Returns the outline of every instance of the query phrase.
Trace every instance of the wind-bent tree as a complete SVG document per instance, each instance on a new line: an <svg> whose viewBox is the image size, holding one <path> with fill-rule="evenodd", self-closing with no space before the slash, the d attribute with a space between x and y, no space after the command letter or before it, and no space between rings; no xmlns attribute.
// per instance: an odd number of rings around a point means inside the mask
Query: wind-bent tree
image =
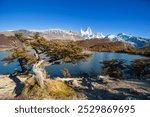
<svg viewBox="0 0 150 117"><path fill-rule="evenodd" d="M21 71L17 71L21 74L28 74L29 72L28 66L31 62L33 56L28 53L30 52L28 48L27 49L27 44L25 42L27 41L26 37L25 39L21 33L16 33L14 37L15 37L13 41L12 39L12 43L9 45L12 47L11 52L12 52L11 55L4 57L3 60L4 62L5 60L6 64L9 64L13 62L18 61L21 68ZM17 42L20 41L20 43Z"/></svg>
<svg viewBox="0 0 150 117"><path fill-rule="evenodd" d="M13 62L16 60L19 62L22 69L21 73L28 73L29 71L29 66L32 66L32 70L34 74L33 76L36 80L38 84L42 87L44 86L44 82L46 78L47 74L44 67L46 62L50 63L48 65L56 64L55 63L56 61L67 62L79 62L79 61L87 59L90 55L83 52L83 48L77 45L73 42L72 41L68 42L53 41L49 41L39 35L39 33L36 33L35 35L29 38L24 38L21 36L15 35L15 37L23 43L23 45L22 47L18 47L16 43L15 46L13 50L11 55L4 58L4 60L8 62L8 63Z"/></svg>

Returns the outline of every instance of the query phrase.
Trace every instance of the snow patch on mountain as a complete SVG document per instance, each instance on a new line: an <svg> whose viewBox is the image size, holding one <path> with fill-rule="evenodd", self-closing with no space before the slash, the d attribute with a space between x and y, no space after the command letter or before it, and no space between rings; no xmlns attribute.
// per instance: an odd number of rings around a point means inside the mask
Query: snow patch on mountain
<svg viewBox="0 0 150 117"><path fill-rule="evenodd" d="M120 42L124 42L126 41L121 38L115 35L111 34L108 35L104 37L107 39L110 39L111 41Z"/></svg>

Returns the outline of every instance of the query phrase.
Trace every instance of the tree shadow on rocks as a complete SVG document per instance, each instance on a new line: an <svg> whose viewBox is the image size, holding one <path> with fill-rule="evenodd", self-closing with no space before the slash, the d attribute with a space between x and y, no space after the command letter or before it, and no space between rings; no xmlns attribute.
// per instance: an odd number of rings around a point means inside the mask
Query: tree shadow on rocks
<svg viewBox="0 0 150 117"><path fill-rule="evenodd" d="M125 94L127 100L128 99L132 99L141 100L145 100L149 99L150 94L142 92L136 91L135 89L129 88L117 88L113 89L116 90L120 92L121 93Z"/></svg>
<svg viewBox="0 0 150 117"><path fill-rule="evenodd" d="M15 76L11 75L8 77L13 80L16 85L16 86L13 92L16 94L16 97L20 95L25 85Z"/></svg>
<svg viewBox="0 0 150 117"><path fill-rule="evenodd" d="M86 95L88 100L125 100L126 97L124 95L120 94L115 94L103 89L97 89L91 90L87 89L83 89L82 92Z"/></svg>

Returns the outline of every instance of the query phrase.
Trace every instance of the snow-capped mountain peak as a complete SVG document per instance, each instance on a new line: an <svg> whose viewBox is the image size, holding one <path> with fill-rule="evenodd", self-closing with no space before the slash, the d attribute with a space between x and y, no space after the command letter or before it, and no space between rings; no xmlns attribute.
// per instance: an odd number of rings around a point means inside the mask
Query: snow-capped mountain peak
<svg viewBox="0 0 150 117"><path fill-rule="evenodd" d="M116 35L112 34L110 34L106 36L105 36L101 33L93 33L91 28L89 26L85 31L81 29L80 34L83 38L88 39L96 38L103 39L101 38L106 39L108 39L115 42L123 42L127 44L132 45L134 47L139 47L150 46L150 40L148 39L143 38L131 35L131 34L120 33Z"/></svg>
<svg viewBox="0 0 150 117"><path fill-rule="evenodd" d="M89 26L85 31L86 34L90 35L94 34L92 32L92 30Z"/></svg>
<svg viewBox="0 0 150 117"><path fill-rule="evenodd" d="M80 32L81 36L84 36L85 34L84 30L81 29Z"/></svg>
<svg viewBox="0 0 150 117"><path fill-rule="evenodd" d="M105 36L101 33L95 33L95 38L104 38Z"/></svg>
<svg viewBox="0 0 150 117"><path fill-rule="evenodd" d="M101 33L93 33L91 28L90 27L86 28L85 32L82 28L80 31L80 35L84 38L86 39L97 38L104 38L105 36Z"/></svg>
<svg viewBox="0 0 150 117"><path fill-rule="evenodd" d="M113 34L110 34L105 37L106 38L112 39L117 37L117 36Z"/></svg>
<svg viewBox="0 0 150 117"><path fill-rule="evenodd" d="M120 33L117 35L113 35L111 34L106 36L105 38L109 39L116 42L117 41L124 42L124 43L132 45L134 47L140 47L149 46L150 44L150 40L148 39L143 38L134 36L130 34L130 35L124 33Z"/></svg>
<svg viewBox="0 0 150 117"><path fill-rule="evenodd" d="M91 36L93 34L91 28L89 26L85 31L81 29L80 32L82 36L86 36L84 35Z"/></svg>
<svg viewBox="0 0 150 117"><path fill-rule="evenodd" d="M119 42L123 42L125 41L121 38L113 34L110 34L108 35L104 38L109 39L112 41Z"/></svg>

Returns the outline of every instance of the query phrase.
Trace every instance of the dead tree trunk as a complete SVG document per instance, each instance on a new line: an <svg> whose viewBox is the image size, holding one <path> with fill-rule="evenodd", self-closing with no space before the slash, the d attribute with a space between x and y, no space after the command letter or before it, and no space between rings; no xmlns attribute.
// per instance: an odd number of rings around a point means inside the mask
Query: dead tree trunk
<svg viewBox="0 0 150 117"><path fill-rule="evenodd" d="M40 60L40 55L39 57L38 52L35 48L34 51L35 49L35 54L36 60L37 60L35 64L34 64L32 69L34 73L34 77L39 86L43 88L45 84L44 84L46 77L46 72L44 68L44 65L43 65L45 61L44 60Z"/></svg>
<svg viewBox="0 0 150 117"><path fill-rule="evenodd" d="M36 63L34 64L32 69L34 73L34 78L35 76L36 82L37 82L39 86L43 88L45 84L44 83L46 79L47 74L45 68L44 63L45 61L40 59L40 57L37 50L35 49L34 48L35 51ZM51 63L48 64L51 65L55 62L51 62Z"/></svg>
<svg viewBox="0 0 150 117"><path fill-rule="evenodd" d="M44 82L46 78L46 72L43 66L44 60L39 60L41 61L37 61L33 66L33 71L35 76L34 76L36 80L36 81L40 87L44 87Z"/></svg>

